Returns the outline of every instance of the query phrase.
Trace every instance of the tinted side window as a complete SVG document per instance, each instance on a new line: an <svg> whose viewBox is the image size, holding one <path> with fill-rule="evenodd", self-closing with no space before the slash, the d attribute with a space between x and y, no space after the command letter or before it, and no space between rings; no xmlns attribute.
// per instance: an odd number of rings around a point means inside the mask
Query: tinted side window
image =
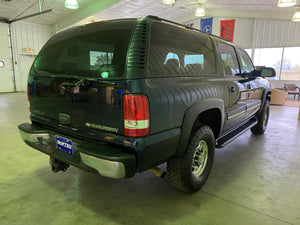
<svg viewBox="0 0 300 225"><path fill-rule="evenodd" d="M151 26L150 45L148 61L148 76L156 77L157 76L194 76L214 74L216 73L215 64L215 57L211 39L207 35L187 30L183 28L176 27L166 24L155 22Z"/></svg>
<svg viewBox="0 0 300 225"><path fill-rule="evenodd" d="M252 62L249 56L244 50L237 48L237 51L241 66L241 73L248 73L254 70L254 67Z"/></svg>
<svg viewBox="0 0 300 225"><path fill-rule="evenodd" d="M224 68L225 74L228 75L235 75L240 73L239 66L236 54L233 46L220 42L218 47L220 52Z"/></svg>

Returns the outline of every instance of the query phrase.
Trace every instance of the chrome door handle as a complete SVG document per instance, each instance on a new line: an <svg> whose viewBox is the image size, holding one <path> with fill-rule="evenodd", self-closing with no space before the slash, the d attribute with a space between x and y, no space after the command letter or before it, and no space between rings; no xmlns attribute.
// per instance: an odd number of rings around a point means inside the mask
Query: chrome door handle
<svg viewBox="0 0 300 225"><path fill-rule="evenodd" d="M229 93L234 93L235 91L235 87L234 86L230 86L229 89Z"/></svg>

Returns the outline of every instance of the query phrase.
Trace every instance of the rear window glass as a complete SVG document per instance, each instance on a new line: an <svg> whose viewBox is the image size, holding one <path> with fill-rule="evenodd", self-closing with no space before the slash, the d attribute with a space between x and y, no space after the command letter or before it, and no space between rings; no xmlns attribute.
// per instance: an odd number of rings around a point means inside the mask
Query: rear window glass
<svg viewBox="0 0 300 225"><path fill-rule="evenodd" d="M211 75L216 73L215 62L215 57L211 39L207 35L193 31L160 23L154 22L151 26L150 47L148 61L148 76L160 76L164 75L169 76L202 76Z"/></svg>
<svg viewBox="0 0 300 225"><path fill-rule="evenodd" d="M50 40L41 51L34 62L34 69L42 74L66 74L84 76L91 76L104 79L111 79L123 77L127 51L132 29L136 21L134 20L130 20L126 21L114 21L106 22L95 25L88 25L76 28L59 33Z"/></svg>

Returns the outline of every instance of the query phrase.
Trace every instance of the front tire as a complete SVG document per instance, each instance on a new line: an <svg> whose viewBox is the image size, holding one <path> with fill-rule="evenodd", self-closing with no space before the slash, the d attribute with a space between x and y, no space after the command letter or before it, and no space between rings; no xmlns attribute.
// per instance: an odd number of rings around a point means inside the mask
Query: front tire
<svg viewBox="0 0 300 225"><path fill-rule="evenodd" d="M210 127L206 126L201 126L192 136L186 151L182 156L178 157L171 158L167 163L167 172L170 183L176 188L183 191L188 192L195 192L199 190L205 183L208 177L213 165L215 149L215 140L214 135Z"/></svg>
<svg viewBox="0 0 300 225"><path fill-rule="evenodd" d="M265 104L261 112L257 115L258 122L255 126L251 128L251 132L254 134L259 135L264 134L265 130L266 130L269 118L270 107L269 100L267 100L266 99Z"/></svg>

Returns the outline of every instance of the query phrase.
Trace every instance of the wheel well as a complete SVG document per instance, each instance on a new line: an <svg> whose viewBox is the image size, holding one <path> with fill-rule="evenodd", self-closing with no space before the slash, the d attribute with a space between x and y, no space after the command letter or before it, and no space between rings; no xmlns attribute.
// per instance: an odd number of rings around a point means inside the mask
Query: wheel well
<svg viewBox="0 0 300 225"><path fill-rule="evenodd" d="M220 133L221 125L221 113L219 109L212 109L205 111L198 115L193 125L192 132L193 133L202 125L206 125L210 127L212 130L214 134L215 138L219 138L218 137Z"/></svg>
<svg viewBox="0 0 300 225"><path fill-rule="evenodd" d="M270 99L271 93L271 92L270 90L267 94L266 99L270 101L271 97Z"/></svg>

